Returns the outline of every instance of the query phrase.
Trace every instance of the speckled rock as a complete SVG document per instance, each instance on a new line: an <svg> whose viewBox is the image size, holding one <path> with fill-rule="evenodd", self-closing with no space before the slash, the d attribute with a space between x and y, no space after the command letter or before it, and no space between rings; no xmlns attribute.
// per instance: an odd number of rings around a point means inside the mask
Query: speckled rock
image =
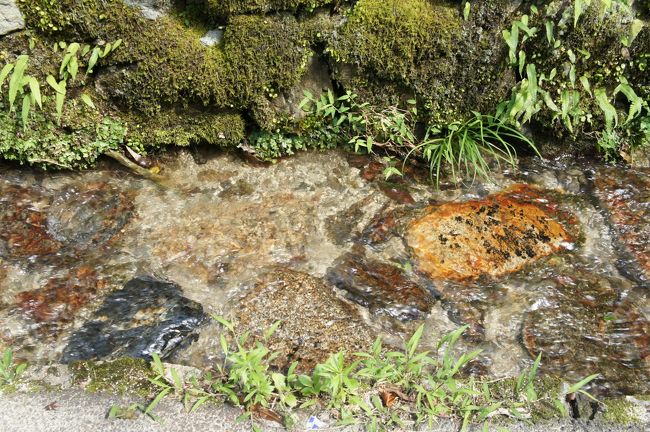
<svg viewBox="0 0 650 432"><path fill-rule="evenodd" d="M406 239L417 261L419 269L435 279L446 279L461 280L485 275L498 276L513 272L543 257L570 246L571 238L562 225L554 217L552 207L539 191L520 184L505 192L489 196L485 199L458 203L448 203L431 207L428 214L412 222L407 230Z"/></svg>
<svg viewBox="0 0 650 432"><path fill-rule="evenodd" d="M423 319L430 310L434 300L434 295L425 287L410 279L398 266L367 259L362 255L350 253L342 256L328 272L327 277L330 282L347 292L347 296L354 301L368 308L371 313L387 315L402 320Z"/></svg>
<svg viewBox="0 0 650 432"><path fill-rule="evenodd" d="M262 332L278 320L282 320L277 330L265 344L271 351L280 353L272 364L283 369L295 361L299 362L299 369L305 371L312 369L316 364L325 361L330 354L345 350L348 354L365 349L371 346L376 336L373 331L363 320L356 307L338 297L333 288L327 285L321 280L304 273L278 268L268 274L240 299L233 309L233 319L236 329L241 332L250 331L253 340L259 340L263 337Z"/></svg>
<svg viewBox="0 0 650 432"><path fill-rule="evenodd" d="M143 358L150 358L152 353L158 353L162 359L169 357L177 349L196 339L196 328L206 319L201 305L182 296L181 288L173 282L163 281L147 276L143 276L131 280L120 290L114 292L107 297L100 308L93 314L93 318L73 334L62 355L62 362L66 363L77 360L124 357Z"/></svg>
<svg viewBox="0 0 650 432"><path fill-rule="evenodd" d="M621 241L632 254L645 274L645 281L650 282L650 169L622 170L612 167L599 169L595 178L595 192L601 203L608 211Z"/></svg>

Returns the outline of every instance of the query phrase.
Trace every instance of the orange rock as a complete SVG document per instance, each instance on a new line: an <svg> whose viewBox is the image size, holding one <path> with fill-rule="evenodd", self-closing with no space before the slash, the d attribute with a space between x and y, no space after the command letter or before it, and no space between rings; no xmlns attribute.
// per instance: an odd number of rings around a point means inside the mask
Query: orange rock
<svg viewBox="0 0 650 432"><path fill-rule="evenodd" d="M498 276L516 271L528 264L559 250L571 240L564 228L554 217L553 207L542 198L540 192L523 185L519 185L507 191L483 199L458 203L448 203L431 207L429 213L411 223L407 230L406 239L416 258L420 269L434 279L444 279L461 280L475 278L483 275Z"/></svg>

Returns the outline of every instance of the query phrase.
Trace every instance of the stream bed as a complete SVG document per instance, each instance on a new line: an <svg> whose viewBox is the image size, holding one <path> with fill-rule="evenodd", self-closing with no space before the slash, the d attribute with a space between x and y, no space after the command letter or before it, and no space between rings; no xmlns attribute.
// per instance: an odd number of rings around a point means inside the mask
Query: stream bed
<svg viewBox="0 0 650 432"><path fill-rule="evenodd" d="M495 171L493 180L464 185L442 183L436 190L425 173L409 169L404 179L383 180L380 163L338 151L300 154L270 166L250 163L234 155L206 151L198 159L187 150L161 157L162 184L139 178L107 162L84 173L41 172L0 165L0 344L13 347L18 358L40 363L129 356L146 358L154 351L171 361L207 368L218 356L221 327L209 317L212 313L229 317L239 329L259 336L278 319L282 322L268 344L280 354L273 362L281 368L297 360L305 370L342 348L353 352L369 347L378 335L395 348L421 324L425 324L424 348L433 346L439 337L465 323L468 327L458 349L483 349L464 373L501 377L516 375L542 353L541 372L576 379L600 372L594 391L609 394L650 394L650 170L607 166L567 157L550 161L522 158L518 170Z"/></svg>

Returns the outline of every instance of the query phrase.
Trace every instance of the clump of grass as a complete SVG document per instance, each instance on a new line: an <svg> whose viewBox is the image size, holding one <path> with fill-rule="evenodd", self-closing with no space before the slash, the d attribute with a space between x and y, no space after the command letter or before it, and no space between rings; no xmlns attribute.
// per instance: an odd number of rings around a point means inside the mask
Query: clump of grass
<svg viewBox="0 0 650 432"><path fill-rule="evenodd" d="M472 424L483 424L485 428L496 418L505 416L526 421L531 418L533 410L543 405L555 408L558 416L567 416L564 399L568 393L582 392L592 397L582 388L599 375L592 375L562 391L539 394L535 387L537 372L541 362L541 355L537 357L531 369L523 373L508 386L505 381L460 377L462 369L480 354L481 350L455 355L455 345L468 326L463 326L441 338L433 351L421 351L420 344L424 327L419 327L401 351L386 351L378 338L369 352L355 353L356 360L347 362L345 352L335 353L308 374L297 374L297 363L293 363L286 371L275 371L269 366L277 354L270 351L264 344L278 327L279 321L260 340L253 343L246 334L236 337L233 325L221 317L214 317L228 330L219 337L224 359L211 371L185 380L174 368L168 370L154 353L152 367L157 376L150 381L160 390L148 406L138 410L154 419L153 410L163 398L173 395L182 400L189 411L193 412L206 403L227 401L243 409L241 420L251 421L252 430L259 430L255 421L261 418L274 420L288 427L295 423L295 408L324 407L337 416L339 425L363 423L371 430L381 430L392 427L416 427L422 424L431 424L443 418L457 422L461 430L468 430ZM122 411L114 409L113 418Z"/></svg>
<svg viewBox="0 0 650 432"><path fill-rule="evenodd" d="M457 122L447 125L444 132L439 129L428 129L424 139L407 154L404 163L413 154L420 156L429 163L431 177L435 173L436 183L439 184L441 169L445 164L452 170L452 178L461 175L474 181L478 177L488 178L490 169L487 159L493 159L499 166L503 163L514 167L517 163L517 152L511 142L518 142L526 144L541 158L541 155L533 142L519 131L494 116L474 112L474 117L464 122Z"/></svg>

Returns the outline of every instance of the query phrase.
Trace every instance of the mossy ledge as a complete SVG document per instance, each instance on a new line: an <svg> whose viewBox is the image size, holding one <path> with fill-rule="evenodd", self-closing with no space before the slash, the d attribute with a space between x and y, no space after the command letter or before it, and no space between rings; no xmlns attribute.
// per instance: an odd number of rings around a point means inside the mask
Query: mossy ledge
<svg viewBox="0 0 650 432"><path fill-rule="evenodd" d="M172 11L154 20L146 19L137 7L127 6L123 0L17 0L28 28L23 32L0 39L0 58L11 62L20 54L30 54L30 72L40 80L45 98L53 99L54 93L45 83L46 74L57 75L62 55L50 48L61 41L102 45L121 38L122 46L98 64L93 75L84 78L84 84L70 83L69 102L78 104L81 91L90 93L97 108L96 113L82 112L81 121L56 124L48 114L34 116L32 136L44 139L21 139L19 114L2 117L8 145L0 150L3 158L50 168L84 168L92 165L104 147L114 150L125 141L142 153L171 145L212 144L224 147L251 147L245 136L251 132L294 133L303 129L285 108L276 108L272 102L285 92L301 95L311 57L328 65L328 77L337 91L350 91L379 109L417 99L419 122L441 128L473 117L473 111L491 115L525 77L511 63L503 33L526 13L538 32L519 46L547 77L555 65L559 71L554 81L545 84L553 95L567 85L567 53L578 54L577 73L588 77L593 87L599 86L612 93L621 74L645 101L649 100L647 64L650 53L647 2L634 2L634 8L618 5L604 15L600 14L604 0L592 1L575 26L572 19L575 3L552 0L537 2L537 9L507 0L474 1L466 12L463 2L416 0L360 0L356 2L323 0L201 0L172 2ZM584 114L576 133L568 133L555 114L541 107L531 130L553 135L556 148L578 152L593 152L605 121L596 101L577 85ZM121 124L126 132L107 147L93 139L92 126L108 120ZM223 41L208 47L199 40L206 30L223 25ZM545 23L551 22L562 45L556 49L546 43ZM646 127L632 124L620 132L644 144L649 140L638 132ZM630 105L620 96L614 102L622 119ZM639 23L644 24L630 44L622 42ZM69 120L81 112L73 107Z"/></svg>

